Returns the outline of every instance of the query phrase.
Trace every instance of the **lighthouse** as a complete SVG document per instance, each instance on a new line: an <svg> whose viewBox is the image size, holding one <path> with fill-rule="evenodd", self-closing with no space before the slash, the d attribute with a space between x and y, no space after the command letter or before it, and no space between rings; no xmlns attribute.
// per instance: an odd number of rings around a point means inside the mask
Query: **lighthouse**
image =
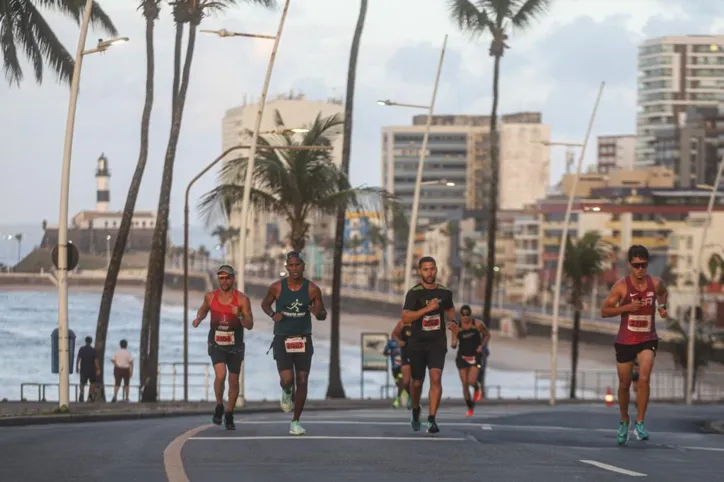
<svg viewBox="0 0 724 482"><path fill-rule="evenodd" d="M110 197L110 173L108 165L108 161L103 152L97 161L96 177L97 179L97 197L96 212L108 212Z"/></svg>

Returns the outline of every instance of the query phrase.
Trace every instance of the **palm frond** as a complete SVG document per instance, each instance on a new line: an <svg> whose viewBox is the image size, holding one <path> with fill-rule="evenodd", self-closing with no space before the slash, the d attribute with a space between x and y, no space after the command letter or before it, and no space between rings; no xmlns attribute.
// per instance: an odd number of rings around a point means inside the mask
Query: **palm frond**
<svg viewBox="0 0 724 482"><path fill-rule="evenodd" d="M511 24L516 28L523 29L527 28L535 21L547 13L551 3L551 0L514 0L513 8L515 12L510 19Z"/></svg>
<svg viewBox="0 0 724 482"><path fill-rule="evenodd" d="M72 19L79 25L81 21L81 17L85 7L85 1L61 0L34 0L31 2L43 8L57 11ZM107 34L114 36L118 36L118 31L108 15L103 10L98 2L94 1L91 8L91 24L102 29Z"/></svg>
<svg viewBox="0 0 724 482"><path fill-rule="evenodd" d="M206 226L210 226L222 219L227 219L232 209L241 207L243 198L244 186L224 184L216 187L209 192L202 196L197 206ZM252 188L250 192L250 206L257 211L281 215L287 215L286 207L280 204L275 197L259 189Z"/></svg>
<svg viewBox="0 0 724 482"><path fill-rule="evenodd" d="M72 77L74 66L74 60L70 53L66 50L42 15L31 2L25 3L25 16L23 22L19 27L27 30L17 36L22 38L21 42L25 43L30 36L32 36L33 42L36 45L45 61L57 75L59 81L70 83ZM38 83L42 83L42 68L39 76L36 68L36 79Z"/></svg>
<svg viewBox="0 0 724 482"><path fill-rule="evenodd" d="M471 0L448 0L448 9L452 19L458 26L462 30L468 33L473 37L477 37L483 34L485 30L490 28L491 22L483 2L479 1L475 2Z"/></svg>

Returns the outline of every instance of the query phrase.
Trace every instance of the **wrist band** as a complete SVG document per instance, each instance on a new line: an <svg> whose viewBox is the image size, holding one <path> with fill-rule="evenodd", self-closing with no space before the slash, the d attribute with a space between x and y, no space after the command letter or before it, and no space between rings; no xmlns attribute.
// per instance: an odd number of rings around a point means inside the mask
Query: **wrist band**
<svg viewBox="0 0 724 482"><path fill-rule="evenodd" d="M269 314L267 315L272 318L275 316L276 312L274 311L273 311Z"/></svg>

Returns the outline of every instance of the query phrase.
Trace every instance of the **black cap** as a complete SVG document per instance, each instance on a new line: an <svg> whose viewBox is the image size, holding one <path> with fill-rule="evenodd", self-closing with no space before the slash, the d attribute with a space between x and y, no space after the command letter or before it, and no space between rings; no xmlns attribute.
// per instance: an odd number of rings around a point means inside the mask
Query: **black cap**
<svg viewBox="0 0 724 482"><path fill-rule="evenodd" d="M217 275L221 273L225 273L231 276L235 276L235 271L232 266L225 264L220 266L217 270Z"/></svg>
<svg viewBox="0 0 724 482"><path fill-rule="evenodd" d="M290 258L297 258L303 263L304 263L304 259L300 251L291 251L286 254L286 258L287 262Z"/></svg>

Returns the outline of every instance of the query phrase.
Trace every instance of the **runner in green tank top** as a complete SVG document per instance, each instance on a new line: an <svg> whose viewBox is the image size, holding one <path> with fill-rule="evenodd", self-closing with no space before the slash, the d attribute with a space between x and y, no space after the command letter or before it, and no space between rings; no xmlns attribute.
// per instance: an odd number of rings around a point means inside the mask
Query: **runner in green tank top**
<svg viewBox="0 0 724 482"><path fill-rule="evenodd" d="M292 390L296 377L296 389L294 403L294 415L290 427L290 434L301 435L306 432L299 422L307 396L308 378L314 350L312 340L312 314L319 320L324 320L327 314L322 298L321 291L317 285L303 276L305 266L301 253L292 250L286 257L286 266L289 276L273 283L261 304L263 311L274 320L274 336L271 347L276 361L282 390L281 407L284 412L290 412L292 408ZM271 306L276 301L274 310Z"/></svg>

